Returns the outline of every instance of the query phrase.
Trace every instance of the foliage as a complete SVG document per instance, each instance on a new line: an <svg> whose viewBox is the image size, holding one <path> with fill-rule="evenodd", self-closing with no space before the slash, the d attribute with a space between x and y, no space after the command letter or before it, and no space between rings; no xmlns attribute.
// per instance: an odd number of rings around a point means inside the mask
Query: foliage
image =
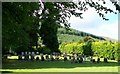
<svg viewBox="0 0 120 74"><path fill-rule="evenodd" d="M83 52L83 47L84 43L78 44L79 43L74 43L66 44L64 43L60 45L59 50L63 53L78 53L82 54Z"/></svg>
<svg viewBox="0 0 120 74"><path fill-rule="evenodd" d="M119 55L120 54L118 54L120 49L118 47L118 42L113 41L115 42L107 41L95 41L93 42L89 42L83 43L85 42L81 43L64 43L60 44L59 50L63 53L78 53L90 56L107 57L105 58L116 60L120 60Z"/></svg>
<svg viewBox="0 0 120 74"><path fill-rule="evenodd" d="M105 57L110 59L114 59L118 60L118 49L119 51L118 46L118 42L104 41L101 41L97 42L93 42L92 44L92 48L94 52L94 54L95 56L97 52L97 56L101 57Z"/></svg>
<svg viewBox="0 0 120 74"><path fill-rule="evenodd" d="M36 21L36 17L33 17L32 15L34 10L38 8L38 4L36 3L16 3L10 2L12 3L7 2L9 3L2 3L2 12L3 10L2 15L3 16L2 19L3 20L2 23L3 21L2 26L2 44L3 54L10 50L14 51L20 53L18 52L25 51L29 51L30 48L31 50L32 45L37 45L35 44L37 40L36 36L37 37L36 33L37 27Z"/></svg>
<svg viewBox="0 0 120 74"><path fill-rule="evenodd" d="M89 56L93 56L93 52L91 46L92 46L92 42L95 40L91 37L90 36L86 36L84 39L85 45L83 46L84 52L83 50L83 54Z"/></svg>
<svg viewBox="0 0 120 74"><path fill-rule="evenodd" d="M51 52L51 50L49 48L45 47L43 47L41 53L46 54L50 54Z"/></svg>

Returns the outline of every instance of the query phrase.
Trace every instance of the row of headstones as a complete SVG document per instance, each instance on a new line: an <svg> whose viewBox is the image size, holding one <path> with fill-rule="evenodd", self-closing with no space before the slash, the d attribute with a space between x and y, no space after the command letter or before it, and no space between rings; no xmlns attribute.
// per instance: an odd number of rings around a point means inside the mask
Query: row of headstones
<svg viewBox="0 0 120 74"><path fill-rule="evenodd" d="M72 61L72 63L81 63L86 62L86 58L83 58L82 57L75 59L75 57ZM101 62L100 58L97 58L97 60L90 58L90 62L95 63L100 63ZM108 63L107 57L106 59L105 57L103 61L106 63Z"/></svg>
<svg viewBox="0 0 120 74"><path fill-rule="evenodd" d="M64 58L64 61L71 60L71 62L73 62L73 63L82 63L82 62L85 62L87 58L86 56L79 56L75 54L72 55L63 54L63 56L62 57ZM36 52L37 55L36 55L36 60L40 60L40 57L41 57L41 61L44 61L46 59L47 61L54 61L54 60L59 60L59 56L61 56L60 54L57 55L53 53L53 54L50 54L50 56L46 54L44 59L44 55L41 53L39 54L39 52ZM18 55L18 58L19 60L23 60L23 58L22 57L24 56L24 60L35 60L35 52L26 52L25 53L23 52L20 55ZM97 61L95 61L95 59L93 59L91 57L89 57L89 60L94 63L96 63L96 62L99 63L100 62L100 58L97 59ZM108 62L107 58L104 58L104 62ZM53 56L55 56L55 58ZM39 57L39 56L41 56ZM69 57L69 59L68 58Z"/></svg>
<svg viewBox="0 0 120 74"><path fill-rule="evenodd" d="M101 62L100 58L97 58L97 62L94 58L93 60L92 57L88 57L79 55L78 54L74 54L70 56L71 55L67 55L70 57L68 58L72 60L70 61L73 63L79 63L86 62L87 58L88 58L90 62L97 63ZM106 59L105 57L103 61L106 63L108 63L107 57ZM68 60L67 59L66 55L67 56L65 53L64 57L64 61Z"/></svg>
<svg viewBox="0 0 120 74"><path fill-rule="evenodd" d="M72 57L72 60L71 57L72 56L68 56L70 57L72 63L82 63L87 61L88 58L90 62L96 63L100 63L101 62L100 58L97 58L97 60L93 59L91 58L93 57L88 57L84 56L80 57L82 56ZM106 59L105 57L103 61L106 63L108 63L107 57ZM65 62L67 59L67 57L65 57L64 60Z"/></svg>
<svg viewBox="0 0 120 74"><path fill-rule="evenodd" d="M46 59L46 60L50 60L53 61L54 60L53 55L52 53L50 56L50 57L47 55L45 55L46 58L43 57L45 56L41 53L39 55L39 51L38 53L37 51L35 55L35 52L26 52L24 53L23 51L22 53L18 55L18 60L36 60L34 59L39 60L40 60L41 57L41 61L44 61ZM23 56L24 58L25 59L22 58ZM36 56L36 59L35 57Z"/></svg>

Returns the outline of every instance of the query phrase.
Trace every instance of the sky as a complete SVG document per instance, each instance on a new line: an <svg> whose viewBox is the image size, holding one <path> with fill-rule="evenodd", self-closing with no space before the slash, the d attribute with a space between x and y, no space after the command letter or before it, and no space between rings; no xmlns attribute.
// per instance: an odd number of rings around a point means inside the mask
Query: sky
<svg viewBox="0 0 120 74"><path fill-rule="evenodd" d="M83 18L84 19L79 19L81 18L73 16L69 19L69 23L71 23L71 28L81 31L85 32L99 36L109 37L110 38L118 40L118 14L112 14L114 13L109 14L111 13L105 15L107 19L108 17L109 21L106 21L101 18L103 17L99 17L99 16L93 8L88 8L90 9L82 14ZM112 2L106 1L107 4L106 5L107 7L112 9L115 10L115 7L110 3Z"/></svg>

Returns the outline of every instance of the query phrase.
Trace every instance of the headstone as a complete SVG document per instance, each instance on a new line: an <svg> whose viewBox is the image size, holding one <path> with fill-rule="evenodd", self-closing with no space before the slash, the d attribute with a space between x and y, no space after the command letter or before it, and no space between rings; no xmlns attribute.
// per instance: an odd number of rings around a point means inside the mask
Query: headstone
<svg viewBox="0 0 120 74"><path fill-rule="evenodd" d="M101 62L100 61L100 58L97 58L97 63Z"/></svg>
<svg viewBox="0 0 120 74"><path fill-rule="evenodd" d="M74 62L74 63L78 63L78 59L77 61L78 57L77 59L77 54L74 54L75 59Z"/></svg>
<svg viewBox="0 0 120 74"><path fill-rule="evenodd" d="M27 52L24 53L27 54Z"/></svg>
<svg viewBox="0 0 120 74"><path fill-rule="evenodd" d="M29 60L29 55L26 51L25 53L25 59L26 61Z"/></svg>
<svg viewBox="0 0 120 74"><path fill-rule="evenodd" d="M72 58L70 54L69 56L69 60L73 59Z"/></svg>
<svg viewBox="0 0 120 74"><path fill-rule="evenodd" d="M89 59L92 63L92 57L91 57Z"/></svg>
<svg viewBox="0 0 120 74"><path fill-rule="evenodd" d="M31 60L34 60L34 55L35 55L33 51L31 54Z"/></svg>
<svg viewBox="0 0 120 74"><path fill-rule="evenodd" d="M40 60L39 59L39 52L36 52L36 61Z"/></svg>
<svg viewBox="0 0 120 74"><path fill-rule="evenodd" d="M77 60L77 54L74 54L75 60Z"/></svg>
<svg viewBox="0 0 120 74"><path fill-rule="evenodd" d="M72 61L70 62L74 63L75 59L74 54L72 54Z"/></svg>
<svg viewBox="0 0 120 74"><path fill-rule="evenodd" d="M22 60L22 55L19 54L18 56L18 60Z"/></svg>
<svg viewBox="0 0 120 74"><path fill-rule="evenodd" d="M64 57L64 61L67 61L67 57Z"/></svg>
<svg viewBox="0 0 120 74"><path fill-rule="evenodd" d="M42 53L41 56L41 61L44 61L44 57Z"/></svg>
<svg viewBox="0 0 120 74"><path fill-rule="evenodd" d="M67 54L65 52L64 57L64 61L67 61Z"/></svg>
<svg viewBox="0 0 120 74"><path fill-rule="evenodd" d="M56 60L59 60L59 53L56 53Z"/></svg>
<svg viewBox="0 0 120 74"><path fill-rule="evenodd" d="M39 55L39 52L36 52L37 55Z"/></svg>
<svg viewBox="0 0 120 74"><path fill-rule="evenodd" d="M54 61L53 55L51 53L50 56L50 61Z"/></svg>
<svg viewBox="0 0 120 74"><path fill-rule="evenodd" d="M46 53L46 60L49 61L49 57Z"/></svg>
<svg viewBox="0 0 120 74"><path fill-rule="evenodd" d="M82 61L86 62L86 56L84 56L84 60Z"/></svg>
<svg viewBox="0 0 120 74"><path fill-rule="evenodd" d="M79 57L80 57L77 53L77 63L79 63Z"/></svg>
<svg viewBox="0 0 120 74"><path fill-rule="evenodd" d="M79 63L82 63L83 62L83 58L81 56L79 59Z"/></svg>
<svg viewBox="0 0 120 74"><path fill-rule="evenodd" d="M20 53L24 56L24 52Z"/></svg>
<svg viewBox="0 0 120 74"><path fill-rule="evenodd" d="M27 53L30 55L31 55L31 52Z"/></svg>
<svg viewBox="0 0 120 74"><path fill-rule="evenodd" d="M95 59L93 59L92 62L95 63Z"/></svg>
<svg viewBox="0 0 120 74"><path fill-rule="evenodd" d="M104 58L104 62L107 63L108 63L108 62L107 58Z"/></svg>
<svg viewBox="0 0 120 74"><path fill-rule="evenodd" d="M77 60L79 60L79 57L77 57Z"/></svg>

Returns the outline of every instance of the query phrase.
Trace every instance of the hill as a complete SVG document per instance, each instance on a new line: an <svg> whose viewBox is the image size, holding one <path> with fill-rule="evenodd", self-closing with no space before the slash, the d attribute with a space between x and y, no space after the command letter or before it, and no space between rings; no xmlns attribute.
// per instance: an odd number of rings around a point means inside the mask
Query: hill
<svg viewBox="0 0 120 74"><path fill-rule="evenodd" d="M77 42L83 39L85 38L83 37L90 36L95 39L98 40L110 40L110 38L108 39L107 37L107 39L104 37L97 36L92 34L80 31L70 28L71 29L67 30L66 29L62 27L63 28L59 28L58 31L58 35L57 33L58 37L58 41L61 42Z"/></svg>

